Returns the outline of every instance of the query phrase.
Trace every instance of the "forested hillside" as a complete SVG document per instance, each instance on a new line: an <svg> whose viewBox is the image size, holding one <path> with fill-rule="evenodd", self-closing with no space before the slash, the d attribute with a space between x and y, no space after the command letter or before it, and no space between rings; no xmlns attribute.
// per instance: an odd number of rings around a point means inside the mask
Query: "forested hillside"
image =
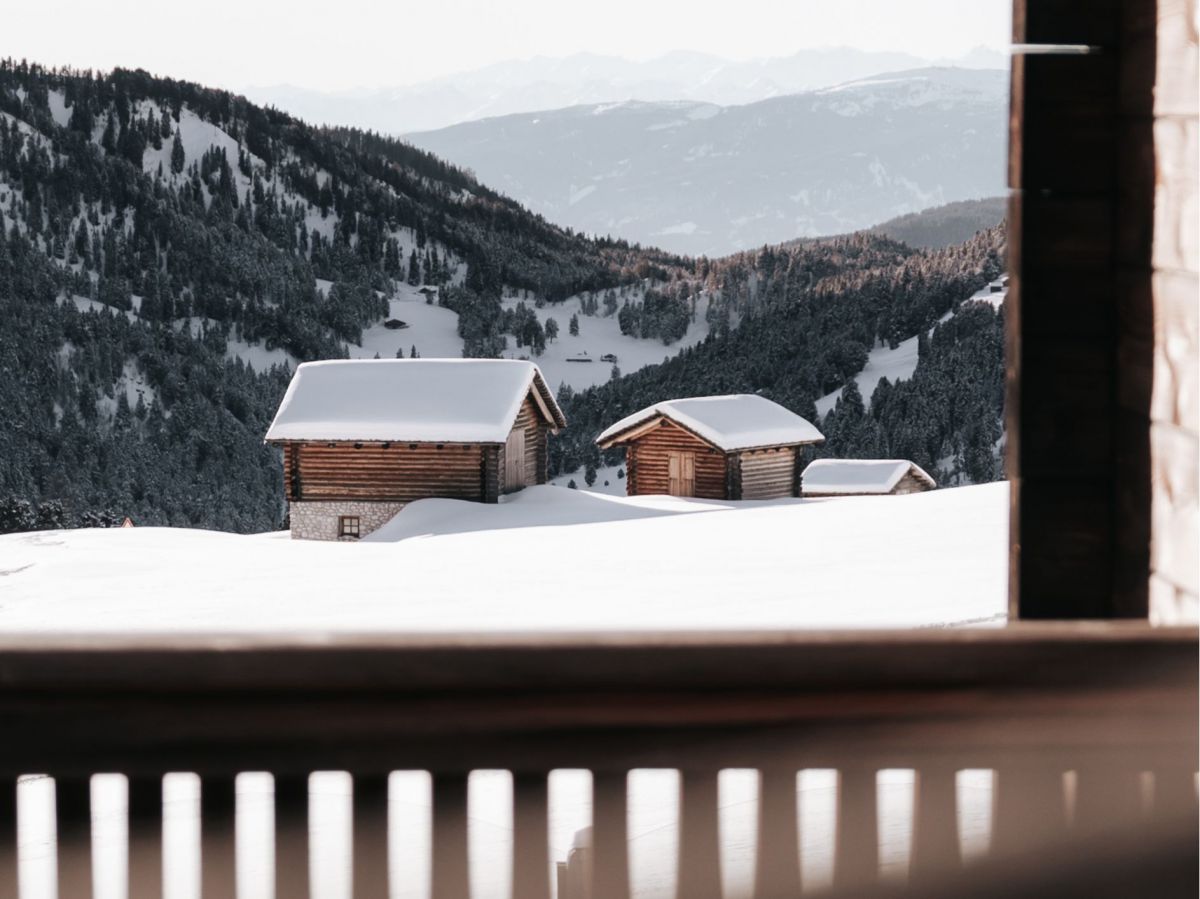
<svg viewBox="0 0 1200 899"><path fill-rule="evenodd" d="M613 317L628 338L671 346L692 328L707 327L708 339L677 358L566 399L573 422L554 449L557 469L596 461L590 438L615 416L654 398L734 389L759 390L802 412L853 377L876 342L909 339L999 270L1002 248L996 232L953 250L923 253L879 237L859 236L713 261L684 259L617 241L592 240L552 225L478 183L473 176L397 141L353 130L321 130L221 91L120 69L108 75L48 70L9 61L0 64L0 530L113 522L128 514L139 523L200 526L245 531L277 527L283 515L279 461L261 440L291 372L274 361L343 357L386 317L392 295L426 286L433 302L453 312L463 355L538 354L554 339L546 313L568 297L581 316ZM980 315L973 333L935 331L920 373L861 417L840 410L827 450L860 453L870 446L908 447L897 435L916 431L927 450L907 453L917 459L983 441L998 425L1000 361L990 342L1000 326ZM928 409L924 404L951 388L955 402ZM987 479L981 464L970 478Z"/></svg>
<svg viewBox="0 0 1200 899"><path fill-rule="evenodd" d="M912 247L941 248L966 241L979 231L994 227L1006 219L1007 199L1003 197L990 197L985 199L959 201L894 218L873 227L870 231L905 243Z"/></svg>
<svg viewBox="0 0 1200 899"><path fill-rule="evenodd" d="M706 341L665 362L577 394L567 390L560 397L572 429L558 444L551 463L556 472L620 461L616 452L604 461L590 438L610 423L644 406L674 397L739 392L759 393L820 424L827 439L817 455L910 458L947 482L984 482L1000 477L996 448L1002 435L1003 389L1003 312L987 302L963 302L1004 270L1004 231L999 227L982 232L965 244L939 251L914 251L901 244L866 234L734 257L711 265L706 278L728 298L714 313L741 317L736 327L717 327ZM919 359L912 377L892 384L885 379L865 398L853 380L875 346L892 346L918 335ZM822 421L816 413L816 400L841 389L837 405Z"/></svg>
<svg viewBox="0 0 1200 899"><path fill-rule="evenodd" d="M649 251L579 237L547 223L479 184L468 174L396 141L358 132L319 130L224 92L120 69L108 75L49 70L0 61L0 315L0 503L10 528L33 521L74 523L105 510L146 522L251 530L278 526L281 516L277 462L260 440L290 373L250 370L229 347L281 348L298 360L338 357L387 311L387 298L398 283L433 285L458 312L467 347L482 355L503 344L500 287L522 289L539 302L633 282L679 262Z"/></svg>

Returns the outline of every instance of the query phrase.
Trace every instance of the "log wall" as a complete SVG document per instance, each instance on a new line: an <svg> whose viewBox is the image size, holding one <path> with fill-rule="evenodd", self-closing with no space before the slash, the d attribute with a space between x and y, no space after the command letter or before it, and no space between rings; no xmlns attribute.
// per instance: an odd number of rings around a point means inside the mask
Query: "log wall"
<svg viewBox="0 0 1200 899"><path fill-rule="evenodd" d="M797 496L797 451L793 446L750 451L737 454L739 477L739 498L747 500L792 497Z"/></svg>
<svg viewBox="0 0 1200 899"><path fill-rule="evenodd" d="M511 492L524 486L542 484L547 481L548 445L549 428L532 398L527 397L510 433L524 430L525 436L524 484L516 485L505 484L502 492ZM505 448L500 447L500 474L506 472Z"/></svg>
<svg viewBox="0 0 1200 899"><path fill-rule="evenodd" d="M695 456L695 497L714 499L727 499L726 455L705 442L696 435L664 419L660 425L630 443L627 452L627 495L668 494L668 454L673 451L693 452Z"/></svg>
<svg viewBox="0 0 1200 899"><path fill-rule="evenodd" d="M289 443L284 445L284 466L289 475L286 486L289 501L338 500L368 500L404 502L431 497L485 500L484 448L478 444Z"/></svg>

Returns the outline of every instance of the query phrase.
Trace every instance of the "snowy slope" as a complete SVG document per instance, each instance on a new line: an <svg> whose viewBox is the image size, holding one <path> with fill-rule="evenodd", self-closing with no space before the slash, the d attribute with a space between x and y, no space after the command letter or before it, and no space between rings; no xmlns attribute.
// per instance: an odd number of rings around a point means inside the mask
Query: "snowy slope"
<svg viewBox="0 0 1200 899"><path fill-rule="evenodd" d="M565 383L577 390L605 383L612 375L612 363L600 362L600 357L610 354L618 357L617 365L622 373L627 374L675 355L683 349L701 342L709 334L705 316L708 300L703 294L697 304L695 317L682 340L667 346L655 339L640 339L622 334L616 316L582 314L583 297L577 295L564 301L533 310L543 326L548 318L554 318L559 327L559 337L547 346L544 353L534 359L542 370L552 390ZM643 283L631 291L627 298L636 302L644 296L647 285ZM568 324L573 314L578 314L579 335L569 335ZM528 354L528 348L516 349L510 336L510 356L517 357ZM514 308L520 300L511 296L503 301L504 308ZM572 362L568 359L591 358L592 362Z"/></svg>
<svg viewBox="0 0 1200 899"><path fill-rule="evenodd" d="M351 358L372 358L377 354L382 358L393 358L400 349L405 357L409 357L413 348L424 358L453 358L461 356L463 343L457 332L458 317L456 313L435 304L427 304L418 287L400 283L397 287L397 297L390 302L388 318L405 322L409 327L397 330L386 329L382 321L363 331L362 346L349 345L347 349Z"/></svg>
<svg viewBox="0 0 1200 899"><path fill-rule="evenodd" d="M513 335L506 335L508 343L506 358L531 360L539 366L552 392L565 383L578 390L604 383L612 376L612 363L599 361L603 355L617 355L619 369L626 374L659 362L703 340L709 331L705 316L709 299L703 295L697 304L695 319L682 340L668 346L658 340L634 338L621 333L616 316L586 315L582 312L584 295L576 295L558 303L548 303L539 309L513 292L501 300L504 309L513 309L522 302L534 312L542 324L553 317L559 328L559 337L548 344L542 355L534 356L528 348L517 348ZM398 283L396 299L390 302L389 317L405 322L408 327L391 331L380 322L365 330L361 346L348 345L350 358L393 358L399 349L407 358L414 347L422 358L455 358L461 356L463 343L457 332L458 316L452 311L436 304L427 304L418 287ZM621 300L639 301L645 292L645 284L632 288ZM572 315L578 315L579 335L570 336L568 326ZM572 358L589 358L591 362L570 362Z"/></svg>
<svg viewBox="0 0 1200 899"><path fill-rule="evenodd" d="M897 347L878 346L869 353L867 364L855 378L857 385L866 405L870 405L871 397L881 378L887 377L890 383L911 378L916 369L918 361L918 337L914 336L899 343ZM998 281L972 294L965 302L987 302L998 308L1007 297L1007 289L1002 287ZM819 418L823 418L835 405L841 393L840 388L817 400L815 404ZM941 317L938 323L944 323L954 316L952 311ZM993 292L993 285L999 289Z"/></svg>

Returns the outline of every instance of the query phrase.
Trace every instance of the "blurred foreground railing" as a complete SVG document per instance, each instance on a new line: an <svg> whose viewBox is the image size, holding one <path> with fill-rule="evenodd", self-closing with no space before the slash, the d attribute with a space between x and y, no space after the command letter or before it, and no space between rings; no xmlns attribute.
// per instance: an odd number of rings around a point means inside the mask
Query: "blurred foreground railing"
<svg viewBox="0 0 1200 899"><path fill-rule="evenodd" d="M1055 877L1101 876L1113 863L1161 860L1181 895L1196 894L1197 632L1115 624L1017 625L1002 629L816 633L274 637L3 637L0 648L0 897L16 896L16 778L36 771L55 778L59 897L92 895L89 775L116 771L129 777L128 862L130 897L157 897L176 873L162 867L163 774L195 771L201 778L202 896L235 896L235 775L263 770L275 775L276 896L308 896L308 774L337 769L353 775L353 896L388 897L388 772L417 769L432 774L431 893L437 899L468 897L467 776L479 768L513 772L512 896L523 899L622 899L630 895L626 774L637 767L679 770L678 897L716 899L722 895L716 776L725 767L760 771L754 897L787 897L802 892L795 775L803 768L838 770L833 886L853 896L872 893L879 879L876 771L898 768L916 771L909 889L920 895L963 895L961 878L992 864L987 895L1036 895L1029 883L1046 883L1048 894L1071 895ZM560 767L593 772L593 823L568 858L552 859L548 850L547 775ZM956 813L956 771L995 770L990 858L963 872Z"/></svg>

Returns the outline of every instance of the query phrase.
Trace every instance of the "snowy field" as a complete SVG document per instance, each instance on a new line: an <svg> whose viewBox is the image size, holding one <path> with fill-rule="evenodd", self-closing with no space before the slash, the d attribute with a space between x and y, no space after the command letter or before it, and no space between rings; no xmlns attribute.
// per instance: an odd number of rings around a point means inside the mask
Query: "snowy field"
<svg viewBox="0 0 1200 899"><path fill-rule="evenodd" d="M45 532L0 536L0 629L12 632L215 631L487 631L988 625L1003 622L1006 602L1007 485L1001 483L901 496L733 503L653 497L627 499L550 486L530 488L494 506L439 499L414 503L380 531L359 543L294 543L283 533L243 536L195 530L147 528ZM675 771L634 771L630 796L630 852L636 899L673 898L678 783ZM472 773L469 801L473 899L509 899L511 777L505 772ZM397 772L391 781L393 899L424 899L428 894L429 778L423 772ZM312 779L315 897L348 899L349 784L345 774L321 773ZM731 770L720 775L721 869L729 895L745 894L753 875L757 773ZM271 784L264 774L239 777L240 897L271 896ZM34 777L21 784L20 864L26 899L53 898L53 838L48 780ZM804 770L797 780L806 882L815 889L831 878L836 774ZM199 899L194 876L197 862L198 782L191 774L174 774L167 780L166 854L176 876L167 899ZM122 897L125 786L120 775L94 779L98 899ZM879 773L880 858L885 876L904 877L910 855L913 778L908 770ZM589 773L557 770L551 777L551 858L563 860L577 831L590 823ZM990 772L959 773L960 835L966 856L985 850L989 836ZM539 599L531 602L524 587L531 553L540 559ZM486 571L486 583L461 574Z"/></svg>
<svg viewBox="0 0 1200 899"><path fill-rule="evenodd" d="M899 497L727 502L656 497L621 498L548 486L530 488L495 506L435 498L414 503L377 533L357 544L294 542L283 532L246 536L207 531L159 528L41 532L0 537L0 630L397 630L401 631L916 626L999 620L1005 609L1007 487L994 484ZM529 602L525 574L533 552L541 559L539 601ZM460 577L465 559L488 580ZM638 590L613 589L617 570L622 584L637 584Z"/></svg>

